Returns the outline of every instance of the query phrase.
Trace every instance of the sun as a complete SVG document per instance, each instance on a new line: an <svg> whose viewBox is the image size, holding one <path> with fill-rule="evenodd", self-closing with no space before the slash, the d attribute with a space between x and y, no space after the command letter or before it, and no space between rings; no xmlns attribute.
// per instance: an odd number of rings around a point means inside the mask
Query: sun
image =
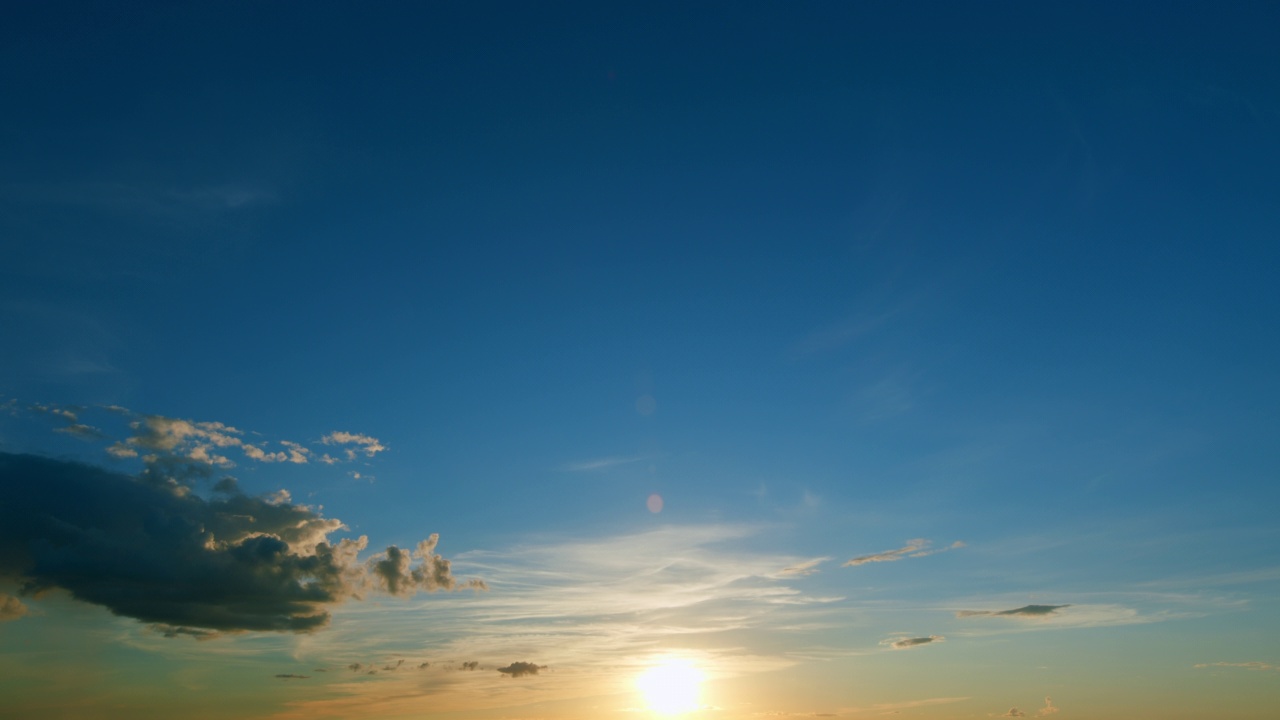
<svg viewBox="0 0 1280 720"><path fill-rule="evenodd" d="M699 708L699 687L703 677L702 673L689 662L681 660L667 660L646 671L636 681L649 709L657 713L668 715L686 713Z"/></svg>

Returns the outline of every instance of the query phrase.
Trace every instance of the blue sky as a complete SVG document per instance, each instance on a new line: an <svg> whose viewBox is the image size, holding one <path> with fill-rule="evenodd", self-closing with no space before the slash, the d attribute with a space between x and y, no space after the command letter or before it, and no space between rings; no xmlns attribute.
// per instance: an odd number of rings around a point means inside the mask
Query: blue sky
<svg viewBox="0 0 1280 720"><path fill-rule="evenodd" d="M821 3L351 5L324 3L128 8L88 3L24 4L0 32L0 236L0 448L12 523L1 550L0 688L33 716L211 717L598 717L642 708L632 680L644 668L676 656L703 668L706 717L820 713L946 718L1059 714L1083 717L1270 717L1276 704L1279 426L1280 106L1275 8L1265 4L943 4ZM127 602L128 562L89 589L43 553L53 545L86 562L98 551L17 519L44 516L94 530L126 557L150 547L101 515L128 496L202 523L224 502L254 508L256 527L287 510L330 543L367 536L363 553L320 572L332 594L298 610L222 619L218 588L158 556L151 594ZM406 568L449 559L455 590L398 597L378 563L438 532L440 542ZM241 527L223 551L236 562L281 541L280 569L313 557L314 537ZM72 647L87 636L93 651L72 661L30 649ZM155 610L155 592L192 599Z"/></svg>

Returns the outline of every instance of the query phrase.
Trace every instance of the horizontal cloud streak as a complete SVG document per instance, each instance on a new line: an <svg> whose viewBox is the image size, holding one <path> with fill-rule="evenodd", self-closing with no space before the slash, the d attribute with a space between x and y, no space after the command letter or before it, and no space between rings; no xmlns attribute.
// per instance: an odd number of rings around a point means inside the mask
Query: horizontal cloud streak
<svg viewBox="0 0 1280 720"><path fill-rule="evenodd" d="M981 617L1007 617L1036 619L1048 617L1055 614L1059 610L1071 606L1064 603L1064 605L1029 605L1004 611L986 611L964 610L956 612L956 618Z"/></svg>
<svg viewBox="0 0 1280 720"><path fill-rule="evenodd" d="M944 642L946 637L937 635L932 635L921 637L906 637L887 640L881 643L895 650L911 649L925 645Z"/></svg>
<svg viewBox="0 0 1280 720"><path fill-rule="evenodd" d="M906 541L906 545L901 548L855 557L844 563L844 567L858 566L871 563L888 562L894 562L909 557L922 557L964 547L964 542L957 541L944 548L930 549L932 542L926 539L919 538Z"/></svg>

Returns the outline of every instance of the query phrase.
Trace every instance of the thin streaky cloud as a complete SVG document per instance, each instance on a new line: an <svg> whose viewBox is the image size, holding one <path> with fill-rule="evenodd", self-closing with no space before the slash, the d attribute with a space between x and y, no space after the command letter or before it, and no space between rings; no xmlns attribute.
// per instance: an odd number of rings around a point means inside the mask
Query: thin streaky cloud
<svg viewBox="0 0 1280 720"><path fill-rule="evenodd" d="M817 566L831 558L829 557L820 557L811 559L798 563L786 567L776 573L776 577L802 577L814 574L820 571Z"/></svg>
<svg viewBox="0 0 1280 720"><path fill-rule="evenodd" d="M981 610L962 610L955 613L956 618L983 617L1005 617L1039 619L1049 617L1056 614L1059 610L1072 606L1068 604L1061 605L1028 605L1012 609L999 611Z"/></svg>
<svg viewBox="0 0 1280 720"><path fill-rule="evenodd" d="M1225 662L1203 663L1197 664L1193 666L1200 669L1218 667L1241 668L1262 671L1280 670L1280 666L1269 663L1258 661L1247 661L1245 662Z"/></svg>
<svg viewBox="0 0 1280 720"><path fill-rule="evenodd" d="M565 463L558 469L569 472L586 472L639 462L650 458L646 455L638 455L636 456L612 456Z"/></svg>
<svg viewBox="0 0 1280 720"><path fill-rule="evenodd" d="M866 564L885 562L895 562L908 557L912 558L923 557L965 547L965 543L958 540L943 548L931 549L932 543L929 539L918 538L906 541L906 545L900 548L854 557L843 564L844 567L854 567Z"/></svg>

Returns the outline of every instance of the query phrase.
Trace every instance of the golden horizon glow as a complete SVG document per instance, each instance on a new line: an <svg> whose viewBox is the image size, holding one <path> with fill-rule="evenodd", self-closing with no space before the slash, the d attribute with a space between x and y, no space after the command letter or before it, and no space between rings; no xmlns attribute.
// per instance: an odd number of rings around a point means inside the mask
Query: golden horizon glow
<svg viewBox="0 0 1280 720"><path fill-rule="evenodd" d="M650 711L664 715L676 715L690 712L698 709L700 705L700 685L703 679L703 673L689 661L677 659L663 661L645 672L637 678L636 683L644 697L647 707Z"/></svg>

